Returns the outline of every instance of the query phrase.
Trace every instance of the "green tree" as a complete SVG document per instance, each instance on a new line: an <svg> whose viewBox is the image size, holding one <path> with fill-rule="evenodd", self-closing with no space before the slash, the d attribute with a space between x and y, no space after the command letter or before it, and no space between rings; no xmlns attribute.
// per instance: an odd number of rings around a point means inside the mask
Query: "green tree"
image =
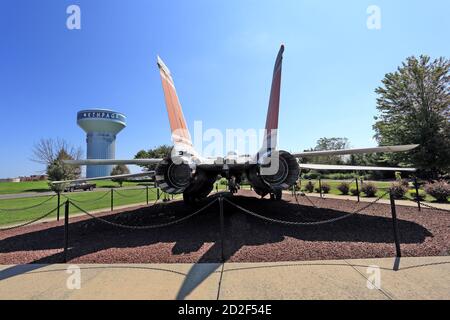
<svg viewBox="0 0 450 320"><path fill-rule="evenodd" d="M316 143L316 146L311 150L315 151L332 150L336 150L345 149L349 147L349 142L348 138L342 137L344 138L336 137L328 138L324 137L319 139ZM333 155L331 156L315 156L310 158L308 162L322 164L343 164L343 156Z"/></svg>
<svg viewBox="0 0 450 320"><path fill-rule="evenodd" d="M160 146L147 150L141 150L135 155L134 159L164 158L170 155L171 149L172 151L172 146L166 145L160 145ZM142 165L140 166L148 170L153 170L155 169L157 164L151 164L147 165Z"/></svg>
<svg viewBox="0 0 450 320"><path fill-rule="evenodd" d="M61 149L57 154L53 162L48 165L46 170L48 177L48 181L57 181L78 179L81 173L81 168L78 166L68 165L63 163L64 160L72 160L74 159L65 149ZM48 183L51 189L57 192L62 192L67 184L56 184Z"/></svg>
<svg viewBox="0 0 450 320"><path fill-rule="evenodd" d="M117 165L112 169L111 174L113 176L127 174L131 173L130 172L127 166L123 164L118 164L120 165ZM123 182L127 179L123 178L113 178L112 181L118 183L121 188L123 186Z"/></svg>
<svg viewBox="0 0 450 320"><path fill-rule="evenodd" d="M49 181L54 181L71 180L79 178L81 171L80 166L65 165L62 160L77 160L81 158L82 152L81 148L74 147L64 140L59 138L55 140L56 139L41 139L33 146L32 153L33 155L31 159L33 161L45 165ZM56 185L49 183L50 188L56 192L64 190L64 189L67 184L60 184Z"/></svg>
<svg viewBox="0 0 450 320"><path fill-rule="evenodd" d="M410 57L394 72L386 74L382 81L383 85L374 90L378 94L377 107L379 114L373 127L376 133L375 137L380 145L413 144L420 144L420 146L408 153L394 153L385 155L390 165L412 165L420 169L419 174L426 177L433 178L450 170L450 77L449 71L450 61L442 57L433 61L427 56Z"/></svg>

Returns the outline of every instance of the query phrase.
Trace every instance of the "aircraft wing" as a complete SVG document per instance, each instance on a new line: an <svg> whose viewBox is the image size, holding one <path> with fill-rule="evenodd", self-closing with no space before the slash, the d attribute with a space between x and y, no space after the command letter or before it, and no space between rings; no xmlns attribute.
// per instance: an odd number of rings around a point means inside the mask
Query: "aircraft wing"
<svg viewBox="0 0 450 320"><path fill-rule="evenodd" d="M381 171L403 171L414 172L417 170L414 168L390 167L385 167L363 166L357 166L339 165L335 165L313 164L299 164L300 169L301 168L307 169L324 170L335 170L362 171L368 170Z"/></svg>
<svg viewBox="0 0 450 320"><path fill-rule="evenodd" d="M152 176L154 175L154 171L147 171L149 172L145 172L133 174L126 174L110 176L106 176L90 178L84 178L72 180L56 181L51 182L52 184L73 183L83 182L87 181L102 180L109 180L115 178L135 178L139 177Z"/></svg>
<svg viewBox="0 0 450 320"><path fill-rule="evenodd" d="M155 158L151 159L147 159L129 159L125 160L107 159L97 159L75 160L63 160L63 163L71 165L117 165L122 164L139 165L156 164L163 160L164 159L159 159Z"/></svg>
<svg viewBox="0 0 450 320"><path fill-rule="evenodd" d="M333 150L309 151L301 152L297 153L293 153L294 158L295 157L321 156L337 155L360 154L368 153L387 152L403 152L411 150L419 146L418 144L413 144L409 145L385 146L378 147L364 148L347 149Z"/></svg>

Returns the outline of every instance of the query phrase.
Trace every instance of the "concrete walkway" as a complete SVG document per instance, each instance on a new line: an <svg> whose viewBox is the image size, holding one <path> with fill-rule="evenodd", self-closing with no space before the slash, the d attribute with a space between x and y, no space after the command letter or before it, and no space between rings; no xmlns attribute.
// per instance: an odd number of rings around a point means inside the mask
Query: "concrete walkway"
<svg viewBox="0 0 450 320"><path fill-rule="evenodd" d="M44 191L42 192L26 192L11 194L0 194L0 200L10 199L29 198L49 196L51 196L57 194L53 191ZM145 187L135 186L128 186L130 187L124 186L126 187L116 188L105 188L103 187L95 188L94 191L82 191L78 190L73 192L62 192L61 194L65 195L69 195L86 192L92 193L99 192L104 192L109 191L112 189L120 191L129 189L133 190L134 189L145 189Z"/></svg>
<svg viewBox="0 0 450 320"><path fill-rule="evenodd" d="M357 201L357 196L343 195L327 194L323 194L323 198L346 200ZM450 210L450 203L436 203L422 202L425 204L439 209ZM410 200L395 200L396 205L408 206L417 207L417 202ZM360 202L372 202L377 199L376 197L370 198L364 197L360 197ZM320 193L306 193L307 196L310 197L320 198ZM390 204L390 199L380 199L377 203ZM286 194L291 194L291 191L285 191ZM428 207L423 206L426 208Z"/></svg>
<svg viewBox="0 0 450 320"><path fill-rule="evenodd" d="M0 299L410 299L450 299L450 256L437 257L405 258L397 259L393 258L296 262L201 264L130 264L98 265L94 264L76 265L32 265L0 266ZM78 283L80 288L76 289Z"/></svg>

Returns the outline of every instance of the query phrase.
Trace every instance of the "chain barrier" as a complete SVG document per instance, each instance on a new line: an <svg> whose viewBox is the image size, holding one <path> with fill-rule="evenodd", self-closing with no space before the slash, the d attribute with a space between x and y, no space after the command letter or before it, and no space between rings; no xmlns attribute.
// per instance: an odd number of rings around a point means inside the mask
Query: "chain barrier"
<svg viewBox="0 0 450 320"><path fill-rule="evenodd" d="M388 192L377 198L375 201L374 201L363 207L354 211L338 217L330 219L319 221L302 222L286 221L267 217L254 212L244 208L232 202L226 198L223 199L240 210L248 214L253 216L270 222L289 225L308 226L314 225L318 225L335 222L349 217L356 214L360 213L362 210L366 209L374 204L384 197Z"/></svg>
<svg viewBox="0 0 450 320"><path fill-rule="evenodd" d="M390 193L390 190L387 191L372 202L370 202L366 205L361 208L354 211L353 213L358 213L368 208L372 205L376 203Z"/></svg>
<svg viewBox="0 0 450 320"><path fill-rule="evenodd" d="M304 219L307 219L311 221L311 218L306 217L300 212L298 212L294 214L299 215ZM298 200L298 196L297 192L294 192L294 197L296 201L297 205L301 205ZM310 202L313 207L319 209L312 201L312 200L308 198L306 194L305 193L305 198L306 196L309 202Z"/></svg>
<svg viewBox="0 0 450 320"><path fill-rule="evenodd" d="M61 194L61 196L62 196L68 200L70 200L72 202L82 203L86 203L95 202L100 200L104 198L111 193L109 192L111 191L107 191L107 192L98 198L94 199L82 200L78 200L65 196L67 195Z"/></svg>
<svg viewBox="0 0 450 320"><path fill-rule="evenodd" d="M314 208L320 209L320 206L319 208L305 192L304 194L305 198L309 201ZM295 191L294 196L296 200L297 204L299 204L298 201L297 197L298 197L297 193Z"/></svg>
<svg viewBox="0 0 450 320"><path fill-rule="evenodd" d="M43 215L37 218L27 222L19 225L15 225L10 227L4 228L0 228L0 231L6 231L22 227L32 224L47 217L48 216L57 211L57 209L62 207L63 205L64 207L64 203L57 207L55 208Z"/></svg>
<svg viewBox="0 0 450 320"><path fill-rule="evenodd" d="M140 230L160 228L165 227L179 223L188 219L198 214L203 211L209 207L217 201L217 199L215 199L200 209L186 216L176 220L165 223L155 225L145 226L135 226L125 225L109 221L101 217L98 217L92 214L81 208L77 205L74 203L70 202L73 206L79 210L92 218L100 221L104 223L108 224L112 226L124 228L129 229L133 229Z"/></svg>
<svg viewBox="0 0 450 320"><path fill-rule="evenodd" d="M20 208L14 208L8 209L4 208L0 208L0 211L7 212L12 212L26 210L36 208L48 202L57 196L55 195L54 195L42 202L32 206Z"/></svg>
<svg viewBox="0 0 450 320"><path fill-rule="evenodd" d="M156 188L153 188L148 190L154 193L154 194L158 196L158 194L160 198L162 198L166 199L166 200L170 198L171 194L165 192L160 189L159 194L158 193L158 188L154 187Z"/></svg>
<svg viewBox="0 0 450 320"><path fill-rule="evenodd" d="M421 201L419 201L421 206L423 206L429 209L440 211L446 212L450 212L450 210L442 208L435 207L425 203Z"/></svg>
<svg viewBox="0 0 450 320"><path fill-rule="evenodd" d="M112 191L114 192L118 195L125 198L133 198L139 196L141 196L146 190L146 188L142 188L137 189L128 189L131 190L139 190L141 191L137 193L132 195L126 195L121 192L120 192L116 190Z"/></svg>

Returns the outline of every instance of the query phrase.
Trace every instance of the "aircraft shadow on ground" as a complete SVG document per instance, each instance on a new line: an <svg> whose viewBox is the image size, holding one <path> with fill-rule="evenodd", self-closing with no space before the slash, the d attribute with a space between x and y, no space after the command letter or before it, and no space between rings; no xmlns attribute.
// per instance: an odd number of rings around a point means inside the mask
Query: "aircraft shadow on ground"
<svg viewBox="0 0 450 320"><path fill-rule="evenodd" d="M202 213L176 225L156 229L132 230L111 226L93 219L89 219L70 223L69 232L69 260L113 248L133 248L149 246L160 243L173 244L171 254L175 256L197 252L206 243L213 244L207 251L195 258L195 262L221 262L220 224L218 203L217 202ZM289 237L300 240L316 242L324 241L393 244L392 218L370 215L361 213L339 221L327 224L314 226L289 226L267 222L240 212L224 201L225 223L225 237L224 246L225 258L231 257L244 246L254 246L278 243ZM236 196L232 201L246 208L273 218L291 221L319 221L334 218L348 213L332 209L320 209L288 202L275 202L268 200ZM190 214L196 209L187 207L180 201L108 215L108 220L127 225L152 225L174 220ZM10 253L22 251L32 251L58 249L63 248L64 230L62 226L55 226L45 229L16 235L0 240L0 253ZM419 244L432 234L421 225L410 221L399 219L398 223L402 244ZM35 260L31 263L61 263L62 253L58 252ZM152 256L145 261L151 262Z"/></svg>

